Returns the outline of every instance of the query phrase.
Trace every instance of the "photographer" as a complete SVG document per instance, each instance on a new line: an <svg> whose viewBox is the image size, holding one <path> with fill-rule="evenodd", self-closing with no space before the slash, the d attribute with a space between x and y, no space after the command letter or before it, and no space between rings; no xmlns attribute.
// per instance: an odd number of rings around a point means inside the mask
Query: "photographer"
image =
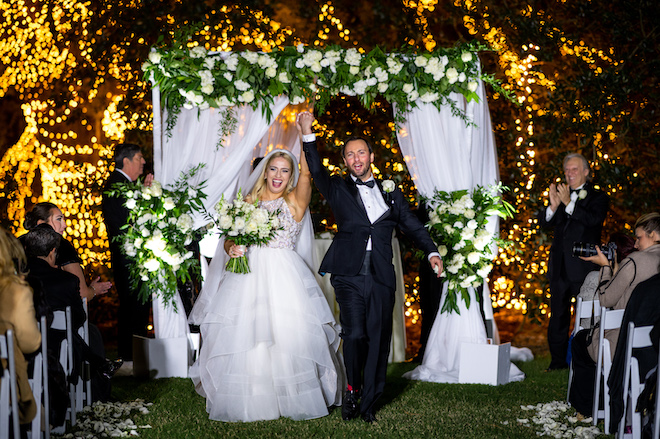
<svg viewBox="0 0 660 439"><path fill-rule="evenodd" d="M610 261L597 247L597 255L579 258L601 266L598 293L599 305L617 309L625 309L634 288L641 282L660 272L660 214L656 212L642 215L635 224L635 247L638 251L632 253L619 264L614 254ZM599 341L599 325L578 332L573 340L571 350L573 358L574 377L571 388L569 401L582 416L588 417L592 415L593 393L593 384L595 380L595 372ZM612 357L615 353L619 329L605 331L605 336L610 342Z"/></svg>

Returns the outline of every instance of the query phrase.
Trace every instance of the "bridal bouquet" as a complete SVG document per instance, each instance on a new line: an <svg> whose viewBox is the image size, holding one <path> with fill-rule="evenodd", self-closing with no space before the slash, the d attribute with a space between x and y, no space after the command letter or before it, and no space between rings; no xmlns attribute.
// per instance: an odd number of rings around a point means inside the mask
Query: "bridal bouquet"
<svg viewBox="0 0 660 439"><path fill-rule="evenodd" d="M489 217L497 215L503 218L512 217L514 212L513 206L501 198L500 193L507 188L499 184L487 187L477 186L471 192L464 190L451 192L435 191L433 197L428 200L430 221L426 224L432 239L437 243L440 254L443 258L445 266L442 276L448 284L448 293L441 312L460 312L457 304L458 296L462 297L468 308L470 304L469 287L478 287L492 270L493 250L497 244L506 244L503 240L497 238L485 228Z"/></svg>
<svg viewBox="0 0 660 439"><path fill-rule="evenodd" d="M126 232L120 237L123 253L134 261L130 266L131 283L141 299L146 302L155 290L162 296L164 303L170 303L177 292L177 281L185 282L191 279L191 274L200 273L200 263L188 246L199 237L199 232L193 229L192 212L203 210L202 201L207 197L203 191L204 182L196 186L189 186L188 181L200 170L201 164L187 172L182 172L178 180L170 188L164 188L160 182L155 181L148 187L141 182L133 183L118 183L107 193L112 196L121 196L125 198L125 205L130 211L127 224L123 228Z"/></svg>
<svg viewBox="0 0 660 439"><path fill-rule="evenodd" d="M231 239L237 245L247 246L264 244L270 241L275 234L281 227L276 212L272 213L265 209L258 207L258 202L250 203L244 201L240 190L233 202L228 202L223 197L215 206L217 217L214 221L221 235L227 239ZM230 259L226 265L226 270L231 272L245 274L250 272L247 255Z"/></svg>

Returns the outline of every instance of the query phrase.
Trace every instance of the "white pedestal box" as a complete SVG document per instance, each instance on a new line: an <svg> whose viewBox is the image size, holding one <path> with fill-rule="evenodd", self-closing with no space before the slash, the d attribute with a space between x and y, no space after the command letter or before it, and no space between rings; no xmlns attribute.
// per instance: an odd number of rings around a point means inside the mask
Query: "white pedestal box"
<svg viewBox="0 0 660 439"><path fill-rule="evenodd" d="M135 335L133 337L133 375L137 377L147 378L188 377L188 372L189 364L191 360L192 352L188 337L164 338L159 339L147 338Z"/></svg>
<svg viewBox="0 0 660 439"><path fill-rule="evenodd" d="M500 344L501 345L469 343L461 343L460 354L459 383L464 383L498 385L507 384L509 381L510 365L510 343Z"/></svg>

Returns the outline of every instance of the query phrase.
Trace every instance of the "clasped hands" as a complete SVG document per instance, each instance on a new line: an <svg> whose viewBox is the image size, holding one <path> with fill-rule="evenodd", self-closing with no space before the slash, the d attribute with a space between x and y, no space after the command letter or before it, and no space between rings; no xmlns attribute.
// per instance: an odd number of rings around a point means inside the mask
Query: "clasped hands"
<svg viewBox="0 0 660 439"><path fill-rule="evenodd" d="M550 206L553 211L556 211L560 203L567 205L571 202L571 190L568 184L560 183L559 184L551 183L549 189L549 198Z"/></svg>

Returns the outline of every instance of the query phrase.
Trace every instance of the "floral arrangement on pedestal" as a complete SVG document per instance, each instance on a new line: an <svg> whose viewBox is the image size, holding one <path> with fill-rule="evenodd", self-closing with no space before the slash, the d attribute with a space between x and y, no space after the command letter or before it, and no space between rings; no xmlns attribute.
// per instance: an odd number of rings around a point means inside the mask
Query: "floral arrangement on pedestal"
<svg viewBox="0 0 660 439"><path fill-rule="evenodd" d="M233 202L226 201L223 196L215 206L216 216L213 220L222 236L233 241L237 245L246 246L266 244L274 237L276 231L281 229L277 211L271 213L266 209L258 207L258 202L250 203L244 200L240 190ZM231 272L245 274L250 272L247 254L239 257L230 258L226 265L226 270Z"/></svg>
<svg viewBox="0 0 660 439"><path fill-rule="evenodd" d="M107 194L126 197L125 205L130 211L127 225L123 227L125 233L120 237L123 253L134 262L129 266L132 285L142 300L147 301L154 292L160 295L165 304L174 303L173 299L177 292L177 281L185 282L191 279L191 274L198 274L200 270L200 261L189 248L190 244L203 233L193 229L193 219L191 214L195 211L203 211L203 200L207 197L203 190L205 182L192 187L188 183L203 165L199 165L183 173L170 188L165 188L156 180L149 187L140 182L115 184Z"/></svg>
<svg viewBox="0 0 660 439"><path fill-rule="evenodd" d="M459 93L469 101L478 99L477 91L479 79L489 84L498 92L511 100L511 95L493 76L481 72L476 52L490 49L478 42L463 43L451 48L439 48L432 52L417 53L408 47L394 53L387 53L376 47L368 53L356 48L345 49L335 45L322 48L299 45L295 47L279 47L268 54L248 51L213 53L191 41L191 29L183 29L175 35L171 45L154 48L142 67L146 79L158 86L168 115L167 129L168 133L176 122L176 117L182 108L218 108L246 104L256 109L261 105L262 110L269 118L274 97L286 94L294 105L311 100L320 115L332 97L341 94L359 97L365 108L370 108L379 96L396 105L403 112L416 106L416 99L433 104L440 110L443 105L449 105L453 113L469 123L465 115L448 96L452 93ZM232 123L222 129L231 132Z"/></svg>
<svg viewBox="0 0 660 439"><path fill-rule="evenodd" d="M454 312L459 313L458 298L461 297L469 308L471 299L467 288L480 286L492 269L492 261L495 256L492 252L497 244L503 245L508 244L485 229L490 216L496 215L502 218L512 217L515 210L512 205L501 198L500 193L507 188L500 184L487 187L477 186L472 191L464 190L450 192L435 191L432 197L426 200L429 210L429 220L427 227L432 238L436 242L444 263L444 269L442 276L448 284L447 293L441 312Z"/></svg>

